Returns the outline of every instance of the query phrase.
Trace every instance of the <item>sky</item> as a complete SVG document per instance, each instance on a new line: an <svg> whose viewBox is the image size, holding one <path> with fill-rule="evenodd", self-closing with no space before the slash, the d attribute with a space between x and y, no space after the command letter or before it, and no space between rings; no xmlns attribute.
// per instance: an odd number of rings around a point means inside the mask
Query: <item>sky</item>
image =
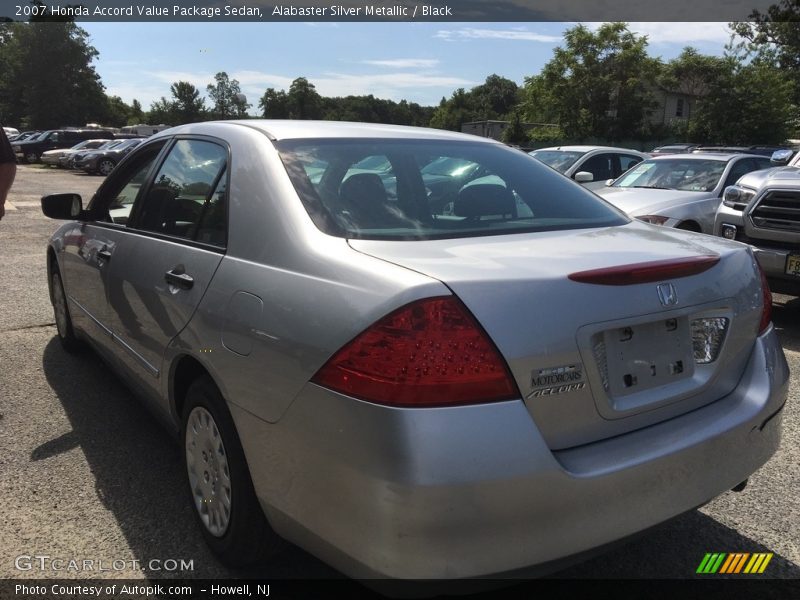
<svg viewBox="0 0 800 600"><path fill-rule="evenodd" d="M468 89L483 82L488 75L497 74L523 85L525 77L537 74L563 40L563 32L575 23L196 23L80 23L90 36L90 42L100 53L95 65L109 95L118 95L129 104L136 98L146 111L161 96L170 97L170 85L179 80L191 82L207 98L206 88L218 71L226 71L231 79L238 80L256 115L258 100L269 87L288 90L293 79L305 76L323 96L364 95L434 105L460 87ZM630 23L630 30L649 37L649 55L669 60L691 45L703 53L721 55L730 37L726 23ZM585 25L596 29L596 22Z"/></svg>

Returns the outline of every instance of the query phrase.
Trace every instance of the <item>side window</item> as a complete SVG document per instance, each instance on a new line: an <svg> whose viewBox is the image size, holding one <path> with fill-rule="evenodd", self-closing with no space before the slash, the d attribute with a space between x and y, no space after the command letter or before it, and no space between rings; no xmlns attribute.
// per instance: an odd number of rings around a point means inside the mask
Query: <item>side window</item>
<svg viewBox="0 0 800 600"><path fill-rule="evenodd" d="M225 247L227 242L227 170L221 174L215 190L210 199L205 203L195 237L196 241L221 247Z"/></svg>
<svg viewBox="0 0 800 600"><path fill-rule="evenodd" d="M756 168L753 160L749 159L742 159L734 163L724 183L724 187L734 185L738 179Z"/></svg>
<svg viewBox="0 0 800 600"><path fill-rule="evenodd" d="M578 168L576 172L587 171L592 173L593 177L592 181L603 181L613 177L613 154L599 154L589 158Z"/></svg>
<svg viewBox="0 0 800 600"><path fill-rule="evenodd" d="M620 172L614 176L617 177L623 173L624 173L637 164L642 161L642 158L632 155L627 155L621 154L617 156L619 156L620 168Z"/></svg>
<svg viewBox="0 0 800 600"><path fill-rule="evenodd" d="M116 172L112 175L95 198L89 209L93 211L99 211L105 215L104 219L118 225L128 226L134 204L164 143L152 145L140 154L133 162L128 164L124 171ZM98 206L93 205L98 202Z"/></svg>
<svg viewBox="0 0 800 600"><path fill-rule="evenodd" d="M137 218L136 227L142 230L194 240L199 233L215 240L207 243L219 243L219 234L212 231L225 230L225 188L222 182L227 160L227 150L218 144L201 140L179 140L174 145L154 178L153 183L142 203L142 209Z"/></svg>

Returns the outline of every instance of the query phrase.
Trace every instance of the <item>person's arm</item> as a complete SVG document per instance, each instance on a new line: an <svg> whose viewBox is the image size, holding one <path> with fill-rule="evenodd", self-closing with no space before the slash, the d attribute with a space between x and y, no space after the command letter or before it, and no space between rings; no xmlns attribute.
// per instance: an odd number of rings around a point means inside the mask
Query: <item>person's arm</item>
<svg viewBox="0 0 800 600"><path fill-rule="evenodd" d="M0 163L0 219L2 219L5 213L5 204L7 196L15 178L17 168L15 163L7 163Z"/></svg>
<svg viewBox="0 0 800 600"><path fill-rule="evenodd" d="M8 193L14 181L16 173L16 160L13 152L4 130L0 127L0 220L5 215L5 204Z"/></svg>

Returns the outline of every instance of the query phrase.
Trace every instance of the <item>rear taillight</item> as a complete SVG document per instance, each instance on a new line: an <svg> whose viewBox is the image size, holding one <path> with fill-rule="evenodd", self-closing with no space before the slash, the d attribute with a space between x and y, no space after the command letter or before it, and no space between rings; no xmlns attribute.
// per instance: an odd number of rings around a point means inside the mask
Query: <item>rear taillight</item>
<svg viewBox="0 0 800 600"><path fill-rule="evenodd" d="M569 279L577 282L604 285L629 285L653 282L699 274L711 268L719 262L720 256L713 255L711 256L698 256L676 259L630 264L578 272L568 275Z"/></svg>
<svg viewBox="0 0 800 600"><path fill-rule="evenodd" d="M311 379L314 383L349 396L380 404L407 407L445 406L508 400L521 396L504 360L486 333L462 303L452 296L416 301L391 313L371 326L339 350Z"/></svg>
<svg viewBox="0 0 800 600"><path fill-rule="evenodd" d="M761 288L763 305L761 319L759 327L759 335L765 332L771 323L772 305L772 296L766 276L760 264L756 261L761 280Z"/></svg>

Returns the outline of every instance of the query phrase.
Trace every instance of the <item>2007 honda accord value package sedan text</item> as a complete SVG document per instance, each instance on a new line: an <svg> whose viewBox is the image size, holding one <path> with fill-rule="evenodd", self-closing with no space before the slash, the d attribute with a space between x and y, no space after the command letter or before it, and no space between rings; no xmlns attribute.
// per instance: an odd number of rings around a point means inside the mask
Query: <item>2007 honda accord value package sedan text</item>
<svg viewBox="0 0 800 600"><path fill-rule="evenodd" d="M68 351L88 341L181 436L186 482L204 538L224 564L241 565L267 558L286 538L353 577L452 578L487 576L551 562L612 542L693 509L746 480L776 452L790 374L770 318L771 297L752 252L741 243L637 222L530 156L490 140L435 130L362 124L247 120L185 125L155 135L126 157L105 181L86 208L74 193L42 198L45 215L72 220L56 230L46 252L59 338Z"/></svg>

